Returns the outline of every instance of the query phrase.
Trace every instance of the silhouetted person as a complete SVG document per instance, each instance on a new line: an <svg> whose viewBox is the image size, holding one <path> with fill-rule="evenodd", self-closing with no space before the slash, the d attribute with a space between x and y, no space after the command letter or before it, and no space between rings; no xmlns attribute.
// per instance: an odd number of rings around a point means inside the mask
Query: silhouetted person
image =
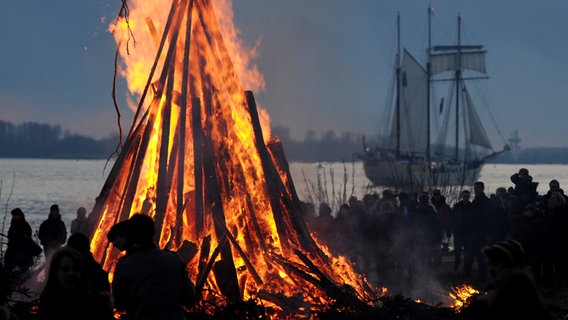
<svg viewBox="0 0 568 320"><path fill-rule="evenodd" d="M143 214L135 214L128 221L126 225L127 229L126 237L132 244L132 248L129 253L118 261L115 270L112 285L112 289L116 310L126 312L127 319L152 319L185 320L183 305L189 305L195 302L195 289L188 275L188 271L177 253L159 249L153 241L155 229L153 219Z"/></svg>
<svg viewBox="0 0 568 320"><path fill-rule="evenodd" d="M49 270L46 286L41 294L38 311L39 320L114 320L112 308L105 298L95 293L90 289L86 266L79 252L69 248L62 248L53 253Z"/></svg>
<svg viewBox="0 0 568 320"><path fill-rule="evenodd" d="M464 247L464 274L466 277L471 276L474 259L477 263L478 268L477 281L485 281L487 276L487 267L481 249L486 245L488 236L487 223L488 216L491 214L491 200L485 195L483 182L478 181L474 183L474 190L475 196L472 202L470 214L466 222L467 228Z"/></svg>
<svg viewBox="0 0 568 320"><path fill-rule="evenodd" d="M568 195L565 194L563 189L561 188L559 183L558 180L554 179L549 182L549 189L546 194L542 196L542 198L544 203L544 207L546 207L548 203L548 201L550 197L553 192L557 192L561 194L564 199L564 203L568 203Z"/></svg>
<svg viewBox="0 0 568 320"><path fill-rule="evenodd" d="M128 240L126 236L127 232L127 221L122 221L112 226L107 234L107 240L112 243L115 248L122 252L124 251L128 252L132 246L131 241Z"/></svg>
<svg viewBox="0 0 568 320"><path fill-rule="evenodd" d="M506 240L510 233L510 225L507 208L506 206L509 195L505 188L501 187L496 190L495 195L490 198L492 208L487 221L488 225L487 230L489 237L488 244L492 244L497 242Z"/></svg>
<svg viewBox="0 0 568 320"><path fill-rule="evenodd" d="M533 191L529 188L522 188L518 198L510 202L509 207L509 214L511 222L511 238L521 243L525 251L526 263L531 266L534 270L540 270L540 266L542 261L543 255L544 233L546 225L546 220L545 211L541 209L533 195ZM535 272L535 276L539 278L540 274Z"/></svg>
<svg viewBox="0 0 568 320"><path fill-rule="evenodd" d="M530 186L533 180L532 176L529 175L529 171L525 168L521 168L517 173L513 174L510 178L511 182L515 185L514 191L515 189L515 194L519 194L519 190L526 188Z"/></svg>
<svg viewBox="0 0 568 320"><path fill-rule="evenodd" d="M11 211L12 217L10 227L8 231L8 245L4 256L5 268L7 272L11 272L16 268L23 273L27 272L33 264L33 258L41 253L41 248L35 244L32 238L32 231L29 223L25 220L25 216L23 212L20 208L16 208Z"/></svg>
<svg viewBox="0 0 568 320"><path fill-rule="evenodd" d="M463 190L461 193L461 199L453 206L450 221L450 233L453 234L454 244L454 264L453 268L454 272L458 271L461 261L463 251L465 244L468 228L468 219L470 219L471 213L471 203L470 198L471 194L469 190Z"/></svg>
<svg viewBox="0 0 568 320"><path fill-rule="evenodd" d="M95 260L90 249L90 245L88 237L83 233L79 232L71 235L67 241L67 247L74 249L80 253L85 263L88 277L90 281L91 288L96 292L106 295L110 298L110 283L108 277L108 273L102 269L101 265Z"/></svg>
<svg viewBox="0 0 568 320"><path fill-rule="evenodd" d="M77 233L78 232L82 232L86 234L88 231L88 225L87 212L85 208L80 206L77 210L76 215L76 219L72 220L70 230L71 234Z"/></svg>
<svg viewBox="0 0 568 320"><path fill-rule="evenodd" d="M61 219L61 214L60 214L58 205L56 203L50 207L50 212L47 220L43 221L40 226L38 236L40 241L44 248L44 252L46 257L46 261L48 261L50 254L60 248L66 242L67 234L66 228L64 223Z"/></svg>
<svg viewBox="0 0 568 320"><path fill-rule="evenodd" d="M435 189L432 193L431 203L435 206L437 212L437 216L441 232L441 236L442 238L449 233L448 232L450 221L451 210L450 206L446 203L446 199L441 193L440 189ZM448 252L448 242L443 240L443 249Z"/></svg>
<svg viewBox="0 0 568 320"><path fill-rule="evenodd" d="M433 266L435 254L436 254L440 244L441 238L439 224L435 207L430 202L430 195L426 192L424 192L420 195L418 204L410 214L409 224L415 256L416 262L423 267L427 267L425 271L430 271Z"/></svg>
<svg viewBox="0 0 568 320"><path fill-rule="evenodd" d="M491 285L487 288L486 293L475 297L470 306L463 313L463 319L546 319L550 319L550 315L543 298L531 274L523 265L524 255L522 245L515 241L507 240L483 249L484 254L493 280Z"/></svg>
<svg viewBox="0 0 568 320"><path fill-rule="evenodd" d="M321 202L319 208L319 213L313 224L314 226L314 230L318 234L318 238L323 240L328 246L332 247L331 243L334 239L333 234L335 232L334 227L334 217L331 215L332 211L331 207L327 203Z"/></svg>
<svg viewBox="0 0 568 320"><path fill-rule="evenodd" d="M568 209L564 196L559 192L550 192L545 210L545 219L544 244L541 250L543 252L542 275L551 284L564 285L568 275L567 272L567 261L568 257L566 253L566 243L568 243Z"/></svg>

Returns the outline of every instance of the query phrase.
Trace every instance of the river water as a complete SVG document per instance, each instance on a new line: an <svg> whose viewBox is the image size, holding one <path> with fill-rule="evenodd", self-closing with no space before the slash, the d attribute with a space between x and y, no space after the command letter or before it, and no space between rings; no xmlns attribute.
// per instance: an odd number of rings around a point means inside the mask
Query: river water
<svg viewBox="0 0 568 320"><path fill-rule="evenodd" d="M75 216L76 209L81 206L86 207L88 212L92 209L113 163L105 160L70 160L48 159L0 159L0 228L5 232L9 226L10 216L9 212L17 206L23 210L34 231L38 229L40 222L46 218L51 204L58 204L64 221L68 227ZM342 201L341 197L354 195L360 198L366 193L382 190L369 189L369 182L365 177L361 163L290 163L290 169L297 192L302 200L317 203L322 199L334 204ZM521 167L527 168L535 181L539 182L538 193L545 193L548 189L548 182L552 179L558 179L562 188L568 186L568 172L567 165L489 164L484 166L479 179L485 183L487 193L494 192L497 187L507 187L511 185L509 177Z"/></svg>

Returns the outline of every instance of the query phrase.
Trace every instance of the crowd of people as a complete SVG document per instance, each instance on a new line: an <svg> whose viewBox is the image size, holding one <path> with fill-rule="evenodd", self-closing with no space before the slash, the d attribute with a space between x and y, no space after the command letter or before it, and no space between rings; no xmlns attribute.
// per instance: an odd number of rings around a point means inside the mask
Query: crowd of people
<svg viewBox="0 0 568 320"><path fill-rule="evenodd" d="M439 189L417 193L384 191L380 194L367 194L360 200L352 196L335 214L327 203L320 203L317 213L307 205L304 211L306 224L331 251L351 258L359 272L385 279L396 279L408 285L428 276L441 265L443 256L453 256L452 271L466 281L481 283L493 280L486 296L495 310L516 302L503 299L512 291L534 296L534 309L545 312L536 284L568 285L568 255L563 251L568 235L568 199L557 180L550 180L547 194L538 195L537 186L525 168L511 176L512 187L499 187L493 194L487 194L483 182L477 181L472 190L462 189L456 203L450 204ZM40 224L38 235L41 247L32 239L32 230L21 208L11 210L12 219L8 233L8 244L2 267L7 274L29 271L38 257L44 252L47 279L39 300L38 319L114 319L113 310L127 315L128 319L159 319L158 315L167 315L164 319L184 319L183 307L195 303L196 291L179 254L158 248L154 241L155 226L152 218L144 214L136 214L112 227L106 236L114 248L124 253L116 265L112 279L91 254L86 209L81 207L71 225L69 238L58 205L50 206L48 218ZM473 307L471 313L474 318L489 309ZM521 289L510 284L526 283Z"/></svg>
<svg viewBox="0 0 568 320"><path fill-rule="evenodd" d="M195 288L180 255L174 252L159 249L154 240L155 225L152 218L143 214L136 214L112 227L107 234L108 239L116 249L124 253L115 266L112 284L109 280L109 274L94 257L90 249L90 240L87 235L88 225L85 208L81 207L77 211L77 218L71 222L70 234L68 238L65 224L62 220L58 205L54 204L50 208L48 218L41 223L37 234L41 247L32 238L32 230L21 208L16 208L11 211L12 218L8 234L8 243L3 262L0 266L2 277L0 284L2 304L4 304L14 278L31 272L35 261L39 261L41 253L45 254L44 270L46 279L39 297L39 303L36 311L38 320L68 320L74 319L96 320L115 319L115 312L121 313L123 319L152 319L185 320L184 306L191 306L196 300ZM0 313L9 315L8 310L2 309Z"/></svg>
<svg viewBox="0 0 568 320"><path fill-rule="evenodd" d="M439 190L425 191L420 193L400 192L396 194L388 189L379 194L367 194L360 200L352 196L334 215L328 203L320 203L318 210L305 210L307 226L334 252L340 253L351 258L360 272L370 275L377 274L379 281L394 278L398 280L407 279L410 284L413 278L424 276L440 265L443 256L453 255L453 271L455 276L473 283L483 283L489 280L488 266L482 248L507 240L519 241L524 251L524 261L540 284L551 285L564 285L568 283L568 255L563 248L568 238L568 199L557 180L549 181L549 190L544 194L537 193L538 183L533 181L527 169L523 168L511 176L510 186L503 186L491 193L486 190L483 182L479 181L473 185L473 190L462 189L455 203L448 203Z"/></svg>

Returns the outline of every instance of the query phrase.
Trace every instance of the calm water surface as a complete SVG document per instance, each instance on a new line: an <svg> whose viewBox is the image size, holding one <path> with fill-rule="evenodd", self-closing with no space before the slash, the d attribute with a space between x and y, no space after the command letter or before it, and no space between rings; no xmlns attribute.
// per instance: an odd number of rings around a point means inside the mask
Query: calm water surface
<svg viewBox="0 0 568 320"><path fill-rule="evenodd" d="M113 163L107 164L106 160L59 160L27 159L0 159L0 229L5 222L7 228L10 219L9 210L19 206L25 213L34 231L47 216L51 204L59 204L63 219L68 227L78 207L83 206L91 211ZM301 199L308 201L315 198L315 190L326 190L329 198L344 194L360 197L367 191L368 183L360 163L291 163L290 167L296 189ZM509 177L521 167L527 167L535 182L539 182L538 193L545 193L548 189L548 182L552 179L559 180L561 187L568 190L568 167L564 165L525 165L521 164L507 165L488 164L482 170L480 180L485 182L487 193L494 192L497 187L507 187L511 185Z"/></svg>

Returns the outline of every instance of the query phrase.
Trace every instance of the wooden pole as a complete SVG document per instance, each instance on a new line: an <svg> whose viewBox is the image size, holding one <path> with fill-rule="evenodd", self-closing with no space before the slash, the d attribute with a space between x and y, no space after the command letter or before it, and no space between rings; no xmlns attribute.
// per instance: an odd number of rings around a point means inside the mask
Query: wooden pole
<svg viewBox="0 0 568 320"><path fill-rule="evenodd" d="M248 109L251 119L251 123L254 133L255 145L260 158L263 169L265 175L267 191L273 212L273 214L278 232L282 240L281 241L284 249L289 249L292 238L289 234L288 225L284 216L285 214L280 201L280 196L285 196L286 192L285 188L280 188L280 185L284 187L271 159L265 144L264 143L263 134L253 93L250 90L245 92Z"/></svg>
<svg viewBox="0 0 568 320"><path fill-rule="evenodd" d="M179 148L177 166L178 170L177 179L177 205L176 209L177 213L176 218L176 223L178 226L178 231L183 230L183 220L184 202L185 168L186 128L187 108L189 103L188 98L190 52L191 34L192 20L193 0L190 0L187 13L186 22L185 43L183 61L182 87L180 108L179 125Z"/></svg>
<svg viewBox="0 0 568 320"><path fill-rule="evenodd" d="M204 148L203 144L204 138L204 134L201 122L201 103L198 97L192 100L192 119L194 158L195 195L195 223L196 239L202 234L204 225L203 191L203 164Z"/></svg>
<svg viewBox="0 0 568 320"><path fill-rule="evenodd" d="M157 176L156 199L156 207L154 219L156 223L156 242L159 243L160 238L165 216L167 213L167 205L170 190L168 184L172 181L168 181L167 172L170 148L169 143L170 134L171 112L172 98L175 79L175 68L171 67L170 70L170 75L167 81L167 88L165 93L166 97L165 101L161 108L162 114L161 136L159 148L160 149L159 158L159 163Z"/></svg>
<svg viewBox="0 0 568 320"><path fill-rule="evenodd" d="M139 115L142 109L145 98L152 83L153 76L157 67L159 60L165 45L165 42L170 31L172 23L178 24L174 20L179 18L179 14L176 16L177 9L178 5L186 2L188 0L184 0L178 1L174 0L171 7L166 23L157 53L149 75L148 80L142 94L135 114L133 119L133 123L136 123ZM132 129L135 126L132 126L128 136L132 133ZM169 63L167 60L163 65L168 65ZM169 43L176 42L174 41Z"/></svg>

